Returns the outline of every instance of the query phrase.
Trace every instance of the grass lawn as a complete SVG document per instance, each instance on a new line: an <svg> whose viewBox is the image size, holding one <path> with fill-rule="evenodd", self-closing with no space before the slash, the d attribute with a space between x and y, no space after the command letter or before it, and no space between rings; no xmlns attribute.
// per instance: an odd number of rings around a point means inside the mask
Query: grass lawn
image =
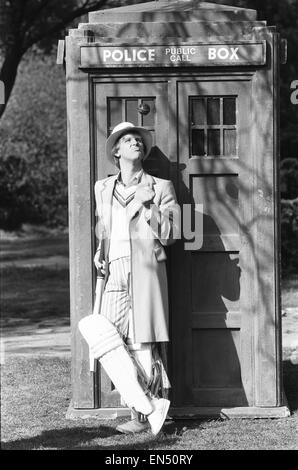
<svg viewBox="0 0 298 470"><path fill-rule="evenodd" d="M68 261L68 238L66 234L54 237L43 236L36 239L19 238L11 240L7 239L1 240L0 257L2 266L1 281L1 326L5 328L29 326L38 327L38 324L46 324L65 325L69 324L69 274L67 263L61 263L61 259Z"/></svg>
<svg viewBox="0 0 298 470"><path fill-rule="evenodd" d="M160 435L155 438L148 432L133 436L120 435L114 428L121 420L105 421L89 420L66 420L65 415L70 399L70 361L57 358L36 357L29 359L24 358L18 359L10 358L2 368L2 449L60 450L67 449L111 450L138 449L152 450L219 449L298 449L298 394L297 367L287 363L285 370L285 384L293 412L290 418L263 420L246 420L242 419L228 420L214 419L197 421L168 421Z"/></svg>
<svg viewBox="0 0 298 470"><path fill-rule="evenodd" d="M126 420L99 421L94 419L82 420L66 420L65 416L71 397L70 368L70 357L66 356L46 357L39 353L21 356L6 355L5 362L1 367L1 449L38 449L45 450L82 449L129 450L134 449L157 450L176 450L195 449L200 450L233 449L298 449L298 364L290 361L290 354L284 354L284 387L292 413L291 417L280 419L239 419L227 420L217 419L168 421L160 435L155 438L149 433L142 433L133 437L119 434L115 429L118 423ZM12 331L17 334L25 329L34 332L41 327L69 325L69 299L68 270L62 267L25 267L5 266L5 274L2 278L2 323L3 331ZM34 242L23 243L23 252L20 244L10 243L6 244L1 260L14 261L20 251L20 259L33 258L59 254L63 256L67 253L67 243L65 237L55 252L55 245L52 240L35 250ZM298 307L298 276L283 280L283 308Z"/></svg>
<svg viewBox="0 0 298 470"><path fill-rule="evenodd" d="M291 276L286 278L282 280L281 287L282 285L282 307L285 308L297 307L298 309L298 275L293 275Z"/></svg>

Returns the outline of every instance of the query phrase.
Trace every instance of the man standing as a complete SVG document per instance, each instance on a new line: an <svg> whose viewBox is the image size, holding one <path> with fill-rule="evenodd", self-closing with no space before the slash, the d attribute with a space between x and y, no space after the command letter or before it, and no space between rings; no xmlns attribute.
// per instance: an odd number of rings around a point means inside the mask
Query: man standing
<svg viewBox="0 0 298 470"><path fill-rule="evenodd" d="M146 430L149 424L154 435L162 428L170 403L167 397L167 390L170 386L158 346L169 341L168 326L168 294L166 270L166 254L163 246L169 245L175 241L175 234L179 233L180 214L173 185L170 181L151 176L143 170L143 162L150 152L152 145L151 133L144 128L125 122L117 125L107 140L106 147L107 158L111 159L120 170L118 174L96 182L95 192L100 242L94 259L95 265L105 276L105 285L101 303L100 315L90 315L90 324L87 317L81 320L79 327L88 344L92 353L99 360L125 402L132 410L132 420L117 427L118 431L125 433L134 433Z"/></svg>

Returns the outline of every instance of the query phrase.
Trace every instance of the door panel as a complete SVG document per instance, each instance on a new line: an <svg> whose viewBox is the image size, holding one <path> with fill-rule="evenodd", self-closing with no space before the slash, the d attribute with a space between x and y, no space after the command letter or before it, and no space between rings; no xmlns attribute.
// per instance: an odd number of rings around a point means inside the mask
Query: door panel
<svg viewBox="0 0 298 470"><path fill-rule="evenodd" d="M203 389L234 388L241 387L241 375L239 359L235 353L235 347L238 354L239 352L239 329L227 329L211 328L205 329L202 328L194 330L192 339L193 349L194 365L193 370L197 372L193 375L193 385L195 389ZM210 348L210 344L213 344L213 349Z"/></svg>
<svg viewBox="0 0 298 470"><path fill-rule="evenodd" d="M95 168L96 179L101 179L119 172L116 166L106 158L105 153L106 140L115 126L121 122L131 122L138 126L144 126L152 133L153 141L153 148L145 162L144 168L151 174L161 177L167 177L169 170L169 163L167 158L168 150L168 105L167 82L154 81L150 82L122 82L117 81L113 83L96 80L93 91L95 126L94 144ZM123 406L120 396L104 370L99 367L97 380L99 384L98 389L98 406L107 408Z"/></svg>
<svg viewBox="0 0 298 470"><path fill-rule="evenodd" d="M174 279L173 296L173 361L175 373L173 379L173 400L175 406L244 406L252 400L252 390L247 387L252 373L251 354L246 354L252 347L253 321L246 313L246 289L250 289L252 282L249 266L250 255L245 234L242 229L243 225L251 216L251 186L242 184L242 178L251 178L249 163L252 157L249 152L250 132L250 80L234 81L226 79L219 81L205 78L199 81L177 83L178 105L178 134L180 179L178 192L187 194L184 202L203 205L203 245L199 250L185 252L181 243L174 258L173 271L183 269L183 276L178 276L182 300L178 298ZM242 266L247 268L242 276ZM183 308L183 321L180 317ZM181 355L176 350L183 351Z"/></svg>
<svg viewBox="0 0 298 470"><path fill-rule="evenodd" d="M210 175L208 174L203 176L199 174L191 175L190 184L190 188L191 194L195 202L203 204L205 219L204 242L202 250L217 249L222 250L224 244L227 250L239 250L239 225L238 176L234 175ZM211 222L216 221L216 224Z"/></svg>

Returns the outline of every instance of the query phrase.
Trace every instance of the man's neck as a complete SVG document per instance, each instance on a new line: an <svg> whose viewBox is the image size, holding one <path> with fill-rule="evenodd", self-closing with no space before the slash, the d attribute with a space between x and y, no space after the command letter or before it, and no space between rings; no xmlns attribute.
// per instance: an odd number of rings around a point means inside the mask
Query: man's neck
<svg viewBox="0 0 298 470"><path fill-rule="evenodd" d="M142 169L142 165L141 162L136 163L138 164L133 165L129 164L129 165L122 164L120 167L121 175L121 179L124 185L128 185L130 182L138 172Z"/></svg>

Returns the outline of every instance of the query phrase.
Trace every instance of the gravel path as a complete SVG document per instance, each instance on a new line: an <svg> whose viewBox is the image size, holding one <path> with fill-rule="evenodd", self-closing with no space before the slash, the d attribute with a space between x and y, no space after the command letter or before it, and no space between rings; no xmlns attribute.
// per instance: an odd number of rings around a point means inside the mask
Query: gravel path
<svg viewBox="0 0 298 470"><path fill-rule="evenodd" d="M20 328L13 328L13 331L9 331L5 330L5 334L1 336L1 341L0 345L1 351L1 364L4 364L7 356L38 356L40 355L50 357L70 357L70 327L64 326L58 326L60 327L46 328L41 328L32 331L32 327L28 328L24 327Z"/></svg>
<svg viewBox="0 0 298 470"><path fill-rule="evenodd" d="M8 326L2 329L0 343L0 363L3 364L7 356L43 356L70 357L70 328L68 318L53 318L34 323L28 322L24 319L19 319L19 325L16 323L17 319L13 319L13 327ZM20 237L14 234L8 235L1 232L0 266L1 270L20 267L25 268L34 268L45 267L48 269L67 269L69 265L68 250L68 241L67 234L61 234L57 237L48 237L42 234L38 237L32 236Z"/></svg>
<svg viewBox="0 0 298 470"><path fill-rule="evenodd" d="M69 264L69 260L67 256L58 255L56 256L50 256L46 258L42 257L38 258L26 259L22 259L11 261L12 260L6 261L2 261L0 264L2 269L6 268L23 267L23 268L46 267L57 269L58 268L68 268Z"/></svg>

